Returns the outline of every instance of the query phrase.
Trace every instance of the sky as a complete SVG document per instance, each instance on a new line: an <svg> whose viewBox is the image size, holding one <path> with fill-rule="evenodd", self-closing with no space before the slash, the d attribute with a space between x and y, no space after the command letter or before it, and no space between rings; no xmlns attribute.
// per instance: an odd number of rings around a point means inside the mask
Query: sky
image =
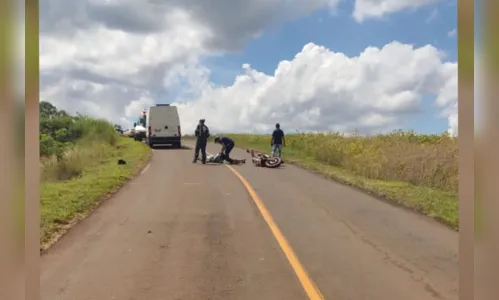
<svg viewBox="0 0 499 300"><path fill-rule="evenodd" d="M71 113L79 113L106 119L128 129L143 110L156 103L169 103L178 106L184 133L193 130L199 119L204 118L212 132L268 133L278 122L286 132L334 131L373 134L402 129L425 133L457 132L457 68L456 1L445 0L134 0L40 0L40 101L47 101Z"/></svg>

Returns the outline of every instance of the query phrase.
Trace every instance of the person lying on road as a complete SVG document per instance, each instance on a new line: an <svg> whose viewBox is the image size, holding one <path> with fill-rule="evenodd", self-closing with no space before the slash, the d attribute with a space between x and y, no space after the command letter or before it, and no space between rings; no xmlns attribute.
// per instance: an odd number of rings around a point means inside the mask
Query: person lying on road
<svg viewBox="0 0 499 300"><path fill-rule="evenodd" d="M230 153L234 147L235 145L234 141L227 137L222 137L224 136L220 137L215 137L214 142L222 145L222 150L221 148L220 155L221 153L223 159L231 164L242 164L246 163L246 159L239 160L230 158Z"/></svg>

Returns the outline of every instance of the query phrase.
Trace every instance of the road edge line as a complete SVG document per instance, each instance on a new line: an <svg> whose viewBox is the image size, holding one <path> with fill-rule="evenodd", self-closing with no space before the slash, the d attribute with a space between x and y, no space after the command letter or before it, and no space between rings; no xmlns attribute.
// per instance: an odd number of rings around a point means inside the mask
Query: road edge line
<svg viewBox="0 0 499 300"><path fill-rule="evenodd" d="M147 170L151 167L151 164L150 161L140 173L139 176L141 176L145 174Z"/></svg>

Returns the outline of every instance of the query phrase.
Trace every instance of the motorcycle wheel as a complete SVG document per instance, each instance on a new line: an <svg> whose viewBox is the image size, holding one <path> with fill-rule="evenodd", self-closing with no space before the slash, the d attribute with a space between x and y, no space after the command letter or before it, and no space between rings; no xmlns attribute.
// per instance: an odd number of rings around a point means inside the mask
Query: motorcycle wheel
<svg viewBox="0 0 499 300"><path fill-rule="evenodd" d="M282 162L281 158L277 157L273 157L265 160L264 163L265 167L270 168L275 168L279 167L282 163Z"/></svg>

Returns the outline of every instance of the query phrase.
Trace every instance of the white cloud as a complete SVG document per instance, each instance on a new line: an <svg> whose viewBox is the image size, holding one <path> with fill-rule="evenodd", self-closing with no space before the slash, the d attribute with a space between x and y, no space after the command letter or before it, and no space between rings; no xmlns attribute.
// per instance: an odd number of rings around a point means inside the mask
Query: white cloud
<svg viewBox="0 0 499 300"><path fill-rule="evenodd" d="M358 57L349 57L310 43L291 61L281 61L273 75L264 74L245 65L243 74L236 78L233 85L226 87L214 86L209 80L210 70L199 63L201 57L239 50L243 44L274 24L309 14L318 8L327 7L333 10L341 0L300 0L210 1L211 9L205 0L109 0L104 2L95 0L42 0L40 4L41 13L40 36L41 98L72 113L78 112L107 119L126 127L150 103L168 101L180 88L190 99L178 98L177 102L184 102L181 111L183 124L188 131L201 116L207 118L213 128L224 131L267 130L277 121L289 120L287 127L308 130L331 129L345 131L359 129L367 131L398 128L408 116L418 112L420 95L431 94L447 99L451 93L441 87L453 88L448 82L453 75L446 71L439 52L431 46L415 49L408 45L392 43L382 49L368 48ZM432 0L411 1L407 0L357 0L354 14L358 20L377 17L405 9L431 3ZM452 100L438 100L446 103L440 108L447 112L452 105Z"/></svg>
<svg viewBox="0 0 499 300"><path fill-rule="evenodd" d="M125 116L129 118L138 118L142 111L146 111L148 107L155 105L155 101L150 98L142 97L138 99L131 101L125 108Z"/></svg>
<svg viewBox="0 0 499 300"><path fill-rule="evenodd" d="M170 92L178 83L187 80L188 85L194 85L195 78L206 79L195 72L208 73L195 65L200 57L237 49L250 38L257 35L273 22L300 15L327 4L330 0L312 0L310 9L302 0L211 1L181 0L148 1L128 0L115 1L77 0L71 2L60 0L43 0L40 4L41 11L40 36L41 98L49 101L70 112L88 113L113 120L131 123L122 118L126 113L124 108L133 101L145 98L155 99ZM94 109L85 103L96 103L101 109Z"/></svg>
<svg viewBox="0 0 499 300"><path fill-rule="evenodd" d="M438 94L436 101L437 106L443 109L441 115L448 118L449 122L449 132L454 135L457 135L458 117L457 119L458 111L457 109L458 105L457 99L458 93L458 85L457 68L457 64L453 63L445 63L442 67L442 72L443 76L447 79L442 85Z"/></svg>
<svg viewBox="0 0 499 300"><path fill-rule="evenodd" d="M436 19L437 18L439 13L438 10L439 9L434 8L431 12L427 19L426 20L427 23L429 23Z"/></svg>
<svg viewBox="0 0 499 300"><path fill-rule="evenodd" d="M169 87L168 78L175 76L174 73L183 71L185 65L196 63L199 56L206 53L205 42L213 36L209 29L193 19L184 11L171 9L162 19L155 20L166 24L165 30L140 33L109 28L99 24L93 24L87 28L74 31L72 35L46 33L40 38L41 98L52 102L61 108L73 113L78 112L105 118L129 127L130 121L124 118L127 114L127 106L141 99L153 99L155 95Z"/></svg>
<svg viewBox="0 0 499 300"><path fill-rule="evenodd" d="M355 3L353 17L359 22L363 21L370 18L380 18L386 15L408 9L415 9L427 5L434 3L439 0L356 0Z"/></svg>
<svg viewBox="0 0 499 300"><path fill-rule="evenodd" d="M453 63L445 63L441 62L442 54L432 46L417 48L394 41L381 49L370 47L356 57L348 57L312 43L305 45L302 51L291 61L281 61L272 76L253 69L247 64L243 65L244 73L237 77L232 85L227 87L219 87L208 84L198 86L200 95L197 101L181 105L180 111L184 128L193 128L200 117L206 118L214 131L269 131L277 121L289 130L311 131L322 130L349 131L357 130L367 133L397 129L403 126L405 120L420 111L420 100L423 95L433 95L437 98L436 103L442 110L442 116L449 119L450 131L454 125L454 106L457 102L457 65Z"/></svg>
<svg viewBox="0 0 499 300"><path fill-rule="evenodd" d="M457 29L455 28L453 29L447 33L448 37L456 37L457 35Z"/></svg>

